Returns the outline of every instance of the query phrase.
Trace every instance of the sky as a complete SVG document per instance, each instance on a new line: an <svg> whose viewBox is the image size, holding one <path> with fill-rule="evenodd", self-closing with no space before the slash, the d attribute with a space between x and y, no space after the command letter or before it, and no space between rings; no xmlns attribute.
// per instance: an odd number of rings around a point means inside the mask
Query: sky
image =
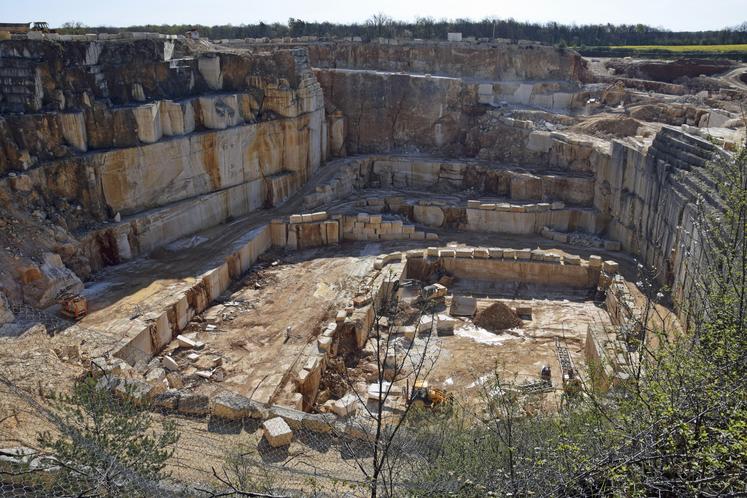
<svg viewBox="0 0 747 498"><path fill-rule="evenodd" d="M379 11L398 20L413 20L418 17L481 19L485 17L512 18L520 21L588 24L593 23L632 24L640 23L675 30L691 31L717 29L740 24L747 20L747 0L596 0L380 0L373 2L349 0L77 0L0 0L0 22L47 21L53 28L69 21L77 21L89 26L121 26L151 24L252 24L260 21L285 23L291 17L308 21L362 22Z"/></svg>

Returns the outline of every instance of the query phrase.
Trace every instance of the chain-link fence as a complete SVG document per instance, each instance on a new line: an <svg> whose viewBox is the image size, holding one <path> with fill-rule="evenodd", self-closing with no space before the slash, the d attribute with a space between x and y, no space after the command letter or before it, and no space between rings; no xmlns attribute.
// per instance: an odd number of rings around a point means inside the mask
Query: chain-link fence
<svg viewBox="0 0 747 498"><path fill-rule="evenodd" d="M440 447L438 437L410 431L401 426L395 436L391 425L376 426L375 420L363 415L343 420L330 416L326 426L317 419L313 425L289 409L282 418L290 430L287 441L278 441L267 435L266 422L278 412L267 412L260 418L244 417L231 420L210 415L184 415L151 402L139 402L133 387L106 375L98 378L86 377L67 394L30 392L5 379L0 379L0 496L365 496L371 494L370 485L375 476L382 494L426 494L426 490L413 479Z"/></svg>

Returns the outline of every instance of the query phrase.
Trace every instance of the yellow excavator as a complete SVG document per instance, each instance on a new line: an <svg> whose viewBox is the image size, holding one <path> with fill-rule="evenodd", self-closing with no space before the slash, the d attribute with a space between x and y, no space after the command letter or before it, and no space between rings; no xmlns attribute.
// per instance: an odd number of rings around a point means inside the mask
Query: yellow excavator
<svg viewBox="0 0 747 498"><path fill-rule="evenodd" d="M427 381L419 381L415 381L410 398L410 403L416 408L421 409L425 408L434 409L439 409L447 407L453 400L453 395L444 390L428 386Z"/></svg>

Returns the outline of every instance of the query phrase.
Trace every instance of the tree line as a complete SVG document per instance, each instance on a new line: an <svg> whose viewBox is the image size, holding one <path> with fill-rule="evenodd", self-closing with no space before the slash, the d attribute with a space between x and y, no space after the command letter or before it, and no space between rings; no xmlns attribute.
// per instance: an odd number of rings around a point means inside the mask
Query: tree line
<svg viewBox="0 0 747 498"><path fill-rule="evenodd" d="M213 39L314 36L324 38L357 37L368 39L379 37L396 37L445 40L448 32L461 32L464 37L532 40L554 45L580 47L591 46L642 45L692 45L737 44L747 43L747 21L740 25L719 30L701 31L673 31L641 24L609 24L565 25L554 22L544 23L523 22L510 19L485 18L481 20L459 19L450 20L421 17L413 21L395 20L384 14L375 14L363 23L346 24L326 22L313 22L290 18L286 24L260 22L252 24L206 26L177 24L147 25L123 27L89 27L77 22L66 22L57 30L62 33L73 34L96 32L143 31L167 34L182 34L191 29L197 29L201 36Z"/></svg>

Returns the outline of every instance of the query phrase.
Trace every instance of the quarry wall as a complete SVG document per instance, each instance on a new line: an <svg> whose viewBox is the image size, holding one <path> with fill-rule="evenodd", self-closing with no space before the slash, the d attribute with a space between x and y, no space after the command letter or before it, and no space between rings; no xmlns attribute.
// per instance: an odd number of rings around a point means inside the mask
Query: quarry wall
<svg viewBox="0 0 747 498"><path fill-rule="evenodd" d="M586 80L589 76L585 61L574 51L528 43L486 43L482 44L439 42L414 42L391 40L380 40L371 43L341 42L320 43L308 45L309 55L312 66L318 68L337 68L374 70L439 75L488 80Z"/></svg>
<svg viewBox="0 0 747 498"><path fill-rule="evenodd" d="M310 68L305 50L279 50L256 55L204 52L178 58L179 44L167 39L92 41L11 40L0 43L0 69L34 64L33 77L42 91L37 100L16 100L14 92L23 90L12 78L0 86L0 103L7 104L0 116L0 199L22 222L16 227L22 231L51 222L55 225L18 241L27 246L23 260L11 264L12 254L0 254L0 285L11 298L46 305L33 298L31 277L44 273L36 254L42 249L61 254L63 262L84 278L106 265L121 263L184 236L259 209L278 205L303 186L327 157L328 136L322 91Z"/></svg>
<svg viewBox="0 0 747 498"><path fill-rule="evenodd" d="M331 180L303 199L306 209L341 200L361 189L417 189L449 195L468 190L507 201L491 202L383 199L375 202L426 227L522 234L577 231L603 236L657 269L659 280L672 285L678 297L690 286L686 269L694 267L695 241L690 240L695 214L693 200L709 192L714 182L704 172L704 164L716 152L714 146L666 127L652 140L611 141L577 133L552 131L530 119L500 111L503 102L568 113L586 103L589 74L584 61L575 52L530 44L496 44L356 42L313 43L302 47L269 46L244 52L188 51L179 40L149 39L122 41L7 41L0 44L0 73L8 77L0 87L3 114L0 118L0 196L9 203L55 221L79 239L61 252L66 264L91 271L138 256L192 233L264 207L277 206L306 184L329 156L368 154L345 162ZM337 240L387 236L386 229L365 226L356 232L355 221L340 219L334 235L315 227L319 239ZM2 276L17 296L19 275ZM84 253L85 265L70 255Z"/></svg>

